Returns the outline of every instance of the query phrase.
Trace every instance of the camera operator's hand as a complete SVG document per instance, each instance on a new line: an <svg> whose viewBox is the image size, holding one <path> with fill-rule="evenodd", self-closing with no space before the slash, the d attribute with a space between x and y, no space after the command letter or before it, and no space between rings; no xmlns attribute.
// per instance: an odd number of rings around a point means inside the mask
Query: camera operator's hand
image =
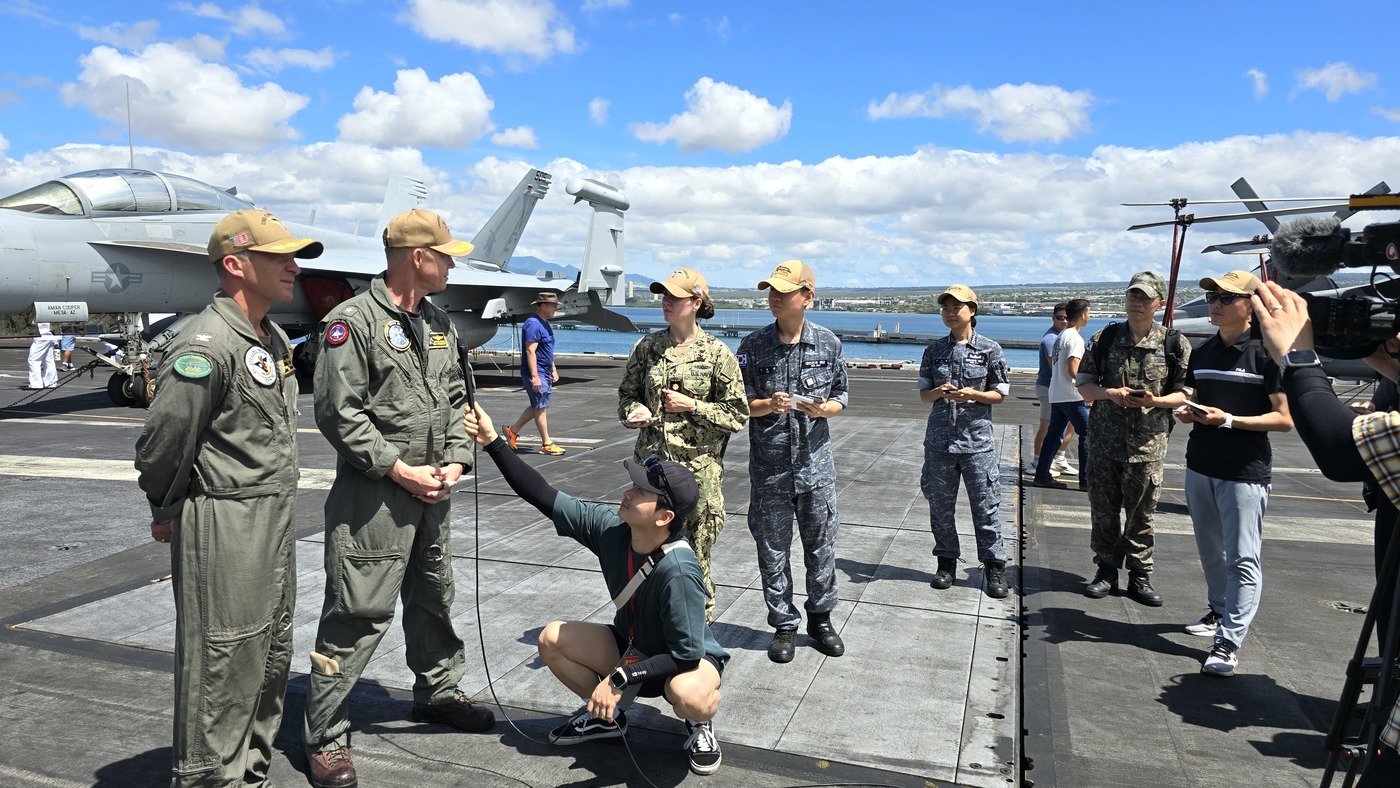
<svg viewBox="0 0 1400 788"><path fill-rule="evenodd" d="M1314 348L1312 328L1309 318L1307 304L1301 296L1272 282L1265 282L1250 297L1256 320L1260 327L1264 345L1276 363L1283 365L1285 356L1291 349L1310 350Z"/></svg>
<svg viewBox="0 0 1400 788"><path fill-rule="evenodd" d="M1400 379L1400 361L1395 358L1398 338L1391 338L1382 343L1368 356L1364 360L1373 370L1394 382Z"/></svg>

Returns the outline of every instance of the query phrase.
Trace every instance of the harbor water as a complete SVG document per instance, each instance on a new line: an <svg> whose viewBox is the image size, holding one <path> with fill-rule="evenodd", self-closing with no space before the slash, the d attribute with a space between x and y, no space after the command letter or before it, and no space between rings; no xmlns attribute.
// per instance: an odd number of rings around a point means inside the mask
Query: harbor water
<svg viewBox="0 0 1400 788"><path fill-rule="evenodd" d="M834 311L810 310L808 320L844 334L883 332L941 336L947 333L940 316L931 314ZM574 330L556 329L556 351L560 353L592 353L626 356L639 338L639 334L597 330L590 326L581 326ZM978 317L977 332L996 340L1037 341L1050 326L1049 317L987 315ZM857 342L848 338L842 347L846 359L918 362L924 349L918 345ZM718 310L708 323L760 327L773 321L768 310ZM483 347L487 350L514 351L520 348L518 326L503 326L494 338ZM1015 368L1033 368L1037 367L1036 350L1005 348L1008 365ZM663 320L660 308L619 307L613 309L635 321L659 323ZM1093 318L1084 330L1086 338L1111 321ZM738 349L740 337L720 337L732 349Z"/></svg>

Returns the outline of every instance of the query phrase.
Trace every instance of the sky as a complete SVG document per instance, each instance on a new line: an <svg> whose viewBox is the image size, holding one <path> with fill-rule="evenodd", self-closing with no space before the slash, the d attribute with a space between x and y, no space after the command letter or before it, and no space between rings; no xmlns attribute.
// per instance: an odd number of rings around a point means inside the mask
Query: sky
<svg viewBox="0 0 1400 788"><path fill-rule="evenodd" d="M136 165L237 188L284 219L370 233L390 175L418 176L456 234L470 238L529 167L546 169L555 179L516 251L563 265L579 264L589 214L563 191L570 178L591 177L620 189L630 201L624 240L629 271L660 279L682 265L697 268L716 286L750 287L789 257L807 261L821 285L902 287L1125 280L1137 269L1167 269L1172 228L1126 233L1129 224L1171 218L1169 207L1125 208L1119 203L1233 197L1228 185L1244 175L1262 197L1346 196L1385 180L1400 189L1400 72L1388 47L1364 31L1396 29L1400 10L1393 2L1149 3L760 2L659 3L642 0L303 0L293 3L0 0L0 194L80 170L127 166L127 88ZM1198 254L1203 247L1265 232L1257 220L1192 226L1181 275L1195 278L1257 263L1256 258ZM1189 208L1198 215L1244 210L1236 204ZM1356 228L1388 217L1365 213L1346 222Z"/></svg>

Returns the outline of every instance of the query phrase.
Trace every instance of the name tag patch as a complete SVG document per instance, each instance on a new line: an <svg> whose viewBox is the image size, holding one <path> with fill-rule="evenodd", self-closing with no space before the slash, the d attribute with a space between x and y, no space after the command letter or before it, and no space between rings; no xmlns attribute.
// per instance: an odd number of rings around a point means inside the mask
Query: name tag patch
<svg viewBox="0 0 1400 788"><path fill-rule="evenodd" d="M449 347L448 339L446 333L433 332L429 334L429 349L445 349Z"/></svg>

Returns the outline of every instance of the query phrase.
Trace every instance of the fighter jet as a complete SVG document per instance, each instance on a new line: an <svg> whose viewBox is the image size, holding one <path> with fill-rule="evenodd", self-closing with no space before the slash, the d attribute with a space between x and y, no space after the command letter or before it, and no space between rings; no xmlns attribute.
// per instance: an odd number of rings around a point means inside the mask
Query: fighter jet
<svg viewBox="0 0 1400 788"><path fill-rule="evenodd" d="M67 175L0 199L0 331L7 335L30 333L33 322L96 324L121 336L125 356L99 355L114 371L107 390L117 405L145 405L153 394L153 355L177 335L183 322L206 306L216 285L205 247L214 226L226 213L256 206L234 188L223 189L181 175L137 169L106 169ZM545 279L508 270L509 261L538 201L546 197L552 181L549 173L531 168L473 240L475 249L450 272L447 289L431 298L449 314L468 348L490 341L499 326L527 316L539 291L558 290L561 304L557 317L617 330L633 330L629 319L604 307L623 304L623 215L630 205L619 191L595 180L571 179L565 190L592 208L588 238L578 279ZM270 316L293 336L310 335L298 349L298 365L304 369L314 358L317 323L337 304L368 287L371 279L386 268L380 232L394 214L422 204L427 194L421 181L398 176L391 178L374 235L369 237L285 221L292 234L321 240L326 250L318 259L298 261L303 271L293 301L275 306ZM174 313L175 317L151 330L146 317L153 313Z"/></svg>

